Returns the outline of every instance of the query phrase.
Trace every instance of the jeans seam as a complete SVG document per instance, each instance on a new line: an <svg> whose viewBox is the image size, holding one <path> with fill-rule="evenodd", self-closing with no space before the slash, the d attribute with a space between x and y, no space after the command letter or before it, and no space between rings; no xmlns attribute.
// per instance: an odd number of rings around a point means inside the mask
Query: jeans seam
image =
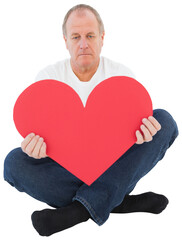
<svg viewBox="0 0 182 240"><path fill-rule="evenodd" d="M99 217L97 215L94 210L91 206L86 200L81 197L77 196L76 195L73 199L73 201L76 200L82 203L89 212L94 221L100 226L105 222Z"/></svg>

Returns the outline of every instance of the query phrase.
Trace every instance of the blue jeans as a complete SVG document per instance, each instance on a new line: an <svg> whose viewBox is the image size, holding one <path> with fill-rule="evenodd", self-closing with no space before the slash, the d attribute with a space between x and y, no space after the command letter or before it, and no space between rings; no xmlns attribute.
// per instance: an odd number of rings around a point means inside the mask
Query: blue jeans
<svg viewBox="0 0 182 240"><path fill-rule="evenodd" d="M4 179L21 192L25 192L36 199L46 203L51 206L56 207L60 207L68 205L73 201L76 200L82 203L88 210L92 218L98 225L102 225L108 218L111 211L122 202L125 195L130 193L134 188L137 182L153 168L164 156L166 151L171 145L179 133L176 123L170 114L166 111L161 109L153 110L153 116L158 120L162 127L160 131L154 136L152 141L141 144L142 145L135 144L123 155L105 172L90 186L87 185L80 180L50 158L48 157L41 159L35 159L22 152L21 148L17 148L11 151L6 157L4 165Z"/></svg>

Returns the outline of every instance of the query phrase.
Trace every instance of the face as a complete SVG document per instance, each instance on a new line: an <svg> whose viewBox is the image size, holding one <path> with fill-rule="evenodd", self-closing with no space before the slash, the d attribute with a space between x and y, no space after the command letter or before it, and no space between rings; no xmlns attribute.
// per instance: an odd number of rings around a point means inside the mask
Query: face
<svg viewBox="0 0 182 240"><path fill-rule="evenodd" d="M92 12L85 10L87 11L81 12L72 12L67 21L66 28L67 36L64 36L65 41L67 49L68 49L71 57L71 63L74 68L81 70L93 68L94 66L98 66L100 55L101 49L103 45L104 33L100 34L97 20L95 16Z"/></svg>

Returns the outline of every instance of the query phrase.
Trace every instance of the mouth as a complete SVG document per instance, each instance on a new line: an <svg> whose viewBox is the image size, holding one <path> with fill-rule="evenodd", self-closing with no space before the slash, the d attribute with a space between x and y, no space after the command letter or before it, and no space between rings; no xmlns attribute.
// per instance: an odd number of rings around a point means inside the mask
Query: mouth
<svg viewBox="0 0 182 240"><path fill-rule="evenodd" d="M91 54L79 54L79 56L91 56Z"/></svg>

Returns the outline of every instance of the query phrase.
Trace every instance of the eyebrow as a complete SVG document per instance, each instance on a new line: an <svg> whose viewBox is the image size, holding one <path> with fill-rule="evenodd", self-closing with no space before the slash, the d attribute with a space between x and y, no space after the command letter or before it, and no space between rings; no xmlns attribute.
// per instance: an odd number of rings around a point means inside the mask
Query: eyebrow
<svg viewBox="0 0 182 240"><path fill-rule="evenodd" d="M95 33L94 32L90 32L86 34L90 34L95 35Z"/></svg>
<svg viewBox="0 0 182 240"><path fill-rule="evenodd" d="M90 32L88 33L86 34L88 35L90 34L95 35L95 33L94 32ZM72 33L71 36L78 35L80 34L78 33Z"/></svg>

